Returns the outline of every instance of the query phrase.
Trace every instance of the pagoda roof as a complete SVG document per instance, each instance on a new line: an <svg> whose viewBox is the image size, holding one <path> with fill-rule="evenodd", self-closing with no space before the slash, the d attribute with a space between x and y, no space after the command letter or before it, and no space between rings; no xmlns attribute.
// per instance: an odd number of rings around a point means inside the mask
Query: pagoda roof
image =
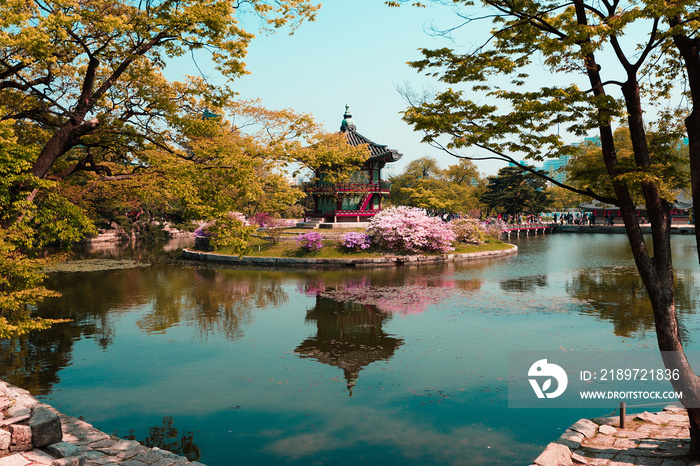
<svg viewBox="0 0 700 466"><path fill-rule="evenodd" d="M366 144L370 153L369 161L382 161L386 163L398 161L403 155L396 150L391 149L386 145L377 144L366 137L357 132L356 127L349 112L349 106L346 104L346 111L341 126L340 131L344 133L349 144L356 146Z"/></svg>

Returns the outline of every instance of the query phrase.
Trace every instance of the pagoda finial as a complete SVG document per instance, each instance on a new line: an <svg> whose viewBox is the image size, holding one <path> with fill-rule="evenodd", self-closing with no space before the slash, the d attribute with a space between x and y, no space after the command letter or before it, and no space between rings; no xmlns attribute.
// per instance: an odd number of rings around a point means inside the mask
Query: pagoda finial
<svg viewBox="0 0 700 466"><path fill-rule="evenodd" d="M341 132L345 132L349 129L353 130L357 130L349 110L349 104L345 104L345 112L343 116L344 118L341 124L341 129L340 127Z"/></svg>

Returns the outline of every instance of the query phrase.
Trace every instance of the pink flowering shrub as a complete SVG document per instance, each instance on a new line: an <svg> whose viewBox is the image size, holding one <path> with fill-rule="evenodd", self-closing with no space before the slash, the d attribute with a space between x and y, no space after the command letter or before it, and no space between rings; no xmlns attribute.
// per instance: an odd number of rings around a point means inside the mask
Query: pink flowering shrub
<svg viewBox="0 0 700 466"><path fill-rule="evenodd" d="M323 238L321 234L314 232L311 232L300 235L296 238L297 245L301 248L311 252L317 251L323 248Z"/></svg>
<svg viewBox="0 0 700 466"><path fill-rule="evenodd" d="M351 232L344 234L342 238L344 248L358 250L364 250L370 247L371 239L369 235L365 233Z"/></svg>
<svg viewBox="0 0 700 466"><path fill-rule="evenodd" d="M251 223L259 227L260 228L264 228L268 226L274 220L273 217L266 213L262 212L258 212L251 218Z"/></svg>
<svg viewBox="0 0 700 466"><path fill-rule="evenodd" d="M367 229L367 233L372 237L372 242L384 249L399 252L438 252L445 253L455 250L450 244L457 238L447 223L436 217L431 217L426 214L425 210L413 207L399 206L386 209L373 217Z"/></svg>
<svg viewBox="0 0 700 466"><path fill-rule="evenodd" d="M494 218L489 218L484 222L484 226L488 234L493 237L497 239L504 233L508 232L508 226L503 220Z"/></svg>

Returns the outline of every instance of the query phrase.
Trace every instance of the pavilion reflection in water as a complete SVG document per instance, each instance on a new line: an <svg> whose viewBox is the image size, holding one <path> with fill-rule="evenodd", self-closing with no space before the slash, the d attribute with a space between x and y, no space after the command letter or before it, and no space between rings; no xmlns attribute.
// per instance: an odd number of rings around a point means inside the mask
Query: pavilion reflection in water
<svg viewBox="0 0 700 466"><path fill-rule="evenodd" d="M294 351L302 358L312 358L322 363L337 367L343 370L350 396L363 368L376 361L389 360L403 341L384 332L382 328L384 321L390 319L391 315L380 312L374 306L336 301L318 296L316 300L316 306L307 311L306 322L316 321L318 335L305 340Z"/></svg>

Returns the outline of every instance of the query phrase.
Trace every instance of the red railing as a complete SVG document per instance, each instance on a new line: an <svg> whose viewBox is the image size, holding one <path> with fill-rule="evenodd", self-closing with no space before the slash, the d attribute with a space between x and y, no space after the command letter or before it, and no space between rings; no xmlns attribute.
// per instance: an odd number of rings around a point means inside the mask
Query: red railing
<svg viewBox="0 0 700 466"><path fill-rule="evenodd" d="M338 217L353 216L371 216L375 215L380 212L380 208L375 210L343 210L327 211L322 213L323 215L328 216L333 215Z"/></svg>

